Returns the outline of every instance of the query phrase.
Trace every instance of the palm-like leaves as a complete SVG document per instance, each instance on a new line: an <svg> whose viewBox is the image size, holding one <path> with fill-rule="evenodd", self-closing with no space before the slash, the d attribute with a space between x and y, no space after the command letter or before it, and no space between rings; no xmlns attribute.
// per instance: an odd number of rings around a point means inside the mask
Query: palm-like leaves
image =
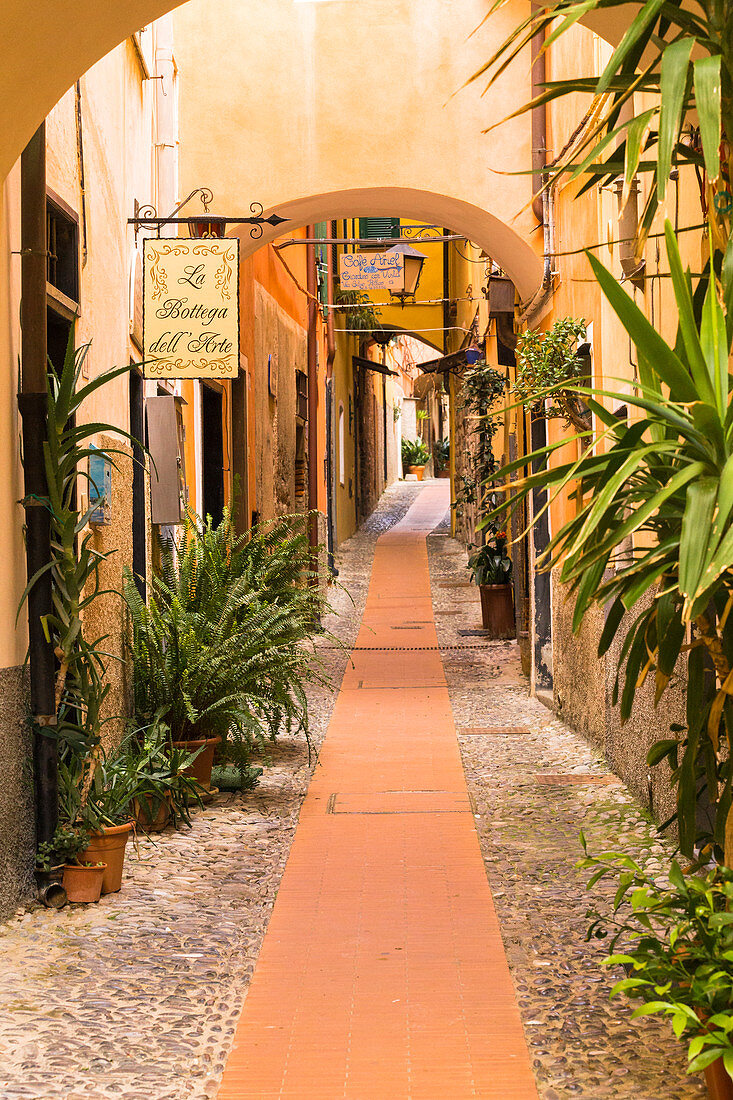
<svg viewBox="0 0 733 1100"><path fill-rule="evenodd" d="M559 565L561 579L576 591L575 629L593 602L610 607L599 650L602 655L621 631L622 719L628 718L636 690L650 672L655 673L657 701L666 688L685 645L688 624L694 624L695 636L689 656L688 734L680 760L678 740L669 737L653 757L670 756L678 783L678 817L682 847L690 855L696 838L695 814L697 789L702 779L718 812L712 836L722 850L733 775L728 752L728 733L733 734L733 622L729 613L733 605L733 406L729 402L727 370L732 338L720 300L730 294L729 276L707 278L693 297L690 273L683 271L673 230L668 222L666 232L670 269L680 317L676 345L670 348L621 287L593 257L588 257L603 291L636 345L640 378L637 394L624 399L639 410L640 419L630 424L620 423L599 403L604 391L586 390L586 401L605 429L598 446L576 462L553 467L548 464L554 448L549 446L507 467L497 476L506 476L531 462L534 473L510 486L515 495L498 510L516 507L534 487L573 488L578 502L577 514L556 533L546 552L544 566ZM718 686L706 695L703 676L706 660L717 676Z"/></svg>
<svg viewBox="0 0 733 1100"><path fill-rule="evenodd" d="M583 190L599 180L610 183L621 175L627 189L637 172L650 172L654 180L640 221L639 253L660 203L664 201L672 167L691 162L700 173L704 205L708 205L716 249L725 252L733 211L729 193L733 169L733 6L730 0L697 0L684 4L658 0L622 4L634 13L624 35L600 76L547 82L539 96L516 111L515 115L578 92L593 96L596 106L580 139L547 170L549 175L569 173L572 178L585 177ZM619 0L555 0L533 9L471 79L488 78L489 86L528 45L535 34L547 34L544 49L591 11L620 8ZM635 91L654 95L654 105L636 118L628 109ZM502 6L507 0L497 0L491 12ZM708 175L709 185L702 184L702 171ZM709 186L720 179L719 188Z"/></svg>

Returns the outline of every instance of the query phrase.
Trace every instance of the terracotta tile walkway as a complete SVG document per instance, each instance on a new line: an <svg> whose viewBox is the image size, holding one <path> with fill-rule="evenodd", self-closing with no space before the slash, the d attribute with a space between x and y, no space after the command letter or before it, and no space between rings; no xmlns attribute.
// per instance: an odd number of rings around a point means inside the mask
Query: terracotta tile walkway
<svg viewBox="0 0 733 1100"><path fill-rule="evenodd" d="M378 540L365 616L357 641L353 664L346 672L321 757L302 810L298 829L222 1082L219 1100L468 1100L536 1100L537 1095L504 950L474 826L439 652L390 648L436 646L424 535L441 521L448 506L448 481L428 484L402 522Z"/></svg>

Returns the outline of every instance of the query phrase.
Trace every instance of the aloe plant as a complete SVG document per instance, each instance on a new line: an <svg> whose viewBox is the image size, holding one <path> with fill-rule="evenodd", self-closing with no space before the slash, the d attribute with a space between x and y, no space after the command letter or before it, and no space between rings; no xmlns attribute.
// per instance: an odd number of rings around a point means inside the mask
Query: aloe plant
<svg viewBox="0 0 733 1100"><path fill-rule="evenodd" d="M43 449L48 494L36 502L49 510L51 521L51 561L30 579L20 602L19 612L36 580L47 571L51 573L53 612L43 619L44 634L53 645L58 667L56 686L57 725L43 729L46 735L56 737L64 747L83 756L92 751L100 742L103 706L110 687L103 676L110 656L105 647L107 635L90 639L83 625L84 613L104 591L101 586L100 567L111 552L99 552L93 545L94 534L88 525L93 508L82 514L77 504L89 481L86 465L91 455L128 454L119 448L89 445L94 436L108 433L131 437L119 428L103 422L77 423L77 416L90 396L114 379L129 372L130 367L114 368L80 387L90 343L75 350L73 329L60 373L47 373L47 407L48 429Z"/></svg>
<svg viewBox="0 0 733 1100"><path fill-rule="evenodd" d="M637 421L621 422L600 403L606 390L580 389L600 425L594 446L575 462L550 465L553 454L567 439L547 446L502 468L496 477L507 477L524 465L535 471L510 485L514 497L501 503L489 519L517 506L536 487L552 490L549 499L571 487L579 503L577 514L554 535L540 564L547 569L555 564L576 595L573 625L577 630L592 603L609 606L598 655L606 653L617 634L623 639L613 702L620 696L621 719L629 718L636 691L649 675L655 676L655 701L662 697L683 654L687 660L687 729L657 743L649 757L652 764L669 758L677 786L677 820L682 851L692 857L696 843L713 846L717 858L733 862L733 829L727 826L733 791L733 496L733 407L729 393L729 359L733 334L733 312L724 308L733 293L733 270L728 265L700 282L693 294L691 274L683 269L673 228L666 223L667 252L679 316L677 340L671 347L607 270L591 254L588 258L601 288L635 345L639 364L638 392L624 398L638 413ZM709 829L696 823L697 799L704 788L716 813Z"/></svg>

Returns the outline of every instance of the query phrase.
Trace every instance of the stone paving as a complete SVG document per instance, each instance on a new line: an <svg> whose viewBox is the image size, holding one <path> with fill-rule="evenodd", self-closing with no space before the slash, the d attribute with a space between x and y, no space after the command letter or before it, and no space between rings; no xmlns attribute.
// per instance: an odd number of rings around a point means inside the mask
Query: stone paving
<svg viewBox="0 0 733 1100"><path fill-rule="evenodd" d="M0 1099L71 1100L119 1097L123 1100L206 1100L215 1096L312 770L303 740L284 738L273 751L258 789L239 796L221 796L211 808L195 815L193 829L141 841L139 858L129 852L124 889L95 906L53 912L31 906L0 928ZM455 586L466 580L463 550L441 529L428 539L438 635L442 645L478 645L482 648L444 650L444 661L468 784L476 804L478 830L542 1100L684 1100L705 1094L699 1080L685 1077L681 1051L663 1022L630 1020L628 1006L606 997L612 980L597 965L604 952L602 944L584 944L586 898L582 876L573 871L581 826L596 848L624 845L631 852L649 845L652 859L664 856L651 825L594 750L527 695L514 643L487 643L457 633L481 625L477 590ZM376 537L405 514L421 487L403 483L388 492L367 525L338 552L340 576L331 601L339 613L325 624L349 646L354 640L365 599ZM319 744L333 711L334 695L320 688L312 692L313 741ZM325 639L318 649L337 685L348 658ZM463 729L490 726L528 726L527 736L460 734Z"/></svg>
<svg viewBox="0 0 733 1100"><path fill-rule="evenodd" d="M598 964L608 953L602 942L584 943L589 901L584 874L573 869L582 852L578 836L582 828L592 851L614 849L644 856L661 870L667 853L653 826L621 782L608 769L597 750L572 732L538 701L528 698L515 642L485 642L457 631L481 629L480 601L476 587L460 585L467 577L465 552L442 528L428 538L435 620L440 646L471 645L483 648L443 649L443 661L469 789L475 802L477 826L541 1100L687 1100L708 1094L699 1078L686 1076L684 1055L666 1022L649 1018L633 1021L628 1000L608 998L609 989L623 972L609 973ZM490 727L528 728L528 735L461 733ZM604 887L599 883L592 900L600 902ZM607 900L614 890L610 883L604 888Z"/></svg>

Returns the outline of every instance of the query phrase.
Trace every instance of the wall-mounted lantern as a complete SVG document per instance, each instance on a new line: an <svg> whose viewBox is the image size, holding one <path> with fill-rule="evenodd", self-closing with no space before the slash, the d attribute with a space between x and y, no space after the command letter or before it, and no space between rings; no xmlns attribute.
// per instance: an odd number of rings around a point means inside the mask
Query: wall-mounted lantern
<svg viewBox="0 0 733 1100"><path fill-rule="evenodd" d="M420 252L407 243L401 242L387 249L387 254L400 254L404 257L403 276L404 281L402 289L389 291L390 295L400 299L401 306L404 307L406 298L414 297L417 289L425 260L427 258L426 254Z"/></svg>
<svg viewBox="0 0 733 1100"><path fill-rule="evenodd" d="M190 236L196 238L223 238L225 231L225 220L221 217L207 215L198 220L189 223Z"/></svg>

